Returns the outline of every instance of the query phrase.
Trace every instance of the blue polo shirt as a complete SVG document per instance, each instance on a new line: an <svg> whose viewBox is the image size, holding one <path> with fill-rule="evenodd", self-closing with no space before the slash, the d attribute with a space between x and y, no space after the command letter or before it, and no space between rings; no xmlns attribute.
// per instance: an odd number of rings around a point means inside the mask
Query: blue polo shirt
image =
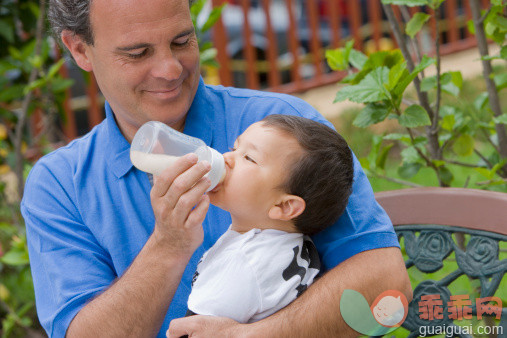
<svg viewBox="0 0 507 338"><path fill-rule="evenodd" d="M106 119L86 135L40 159L29 174L21 207L26 224L28 246L34 283L38 316L49 337L64 337L69 323L86 302L106 288L127 269L140 251L153 231L155 221L149 194L151 188L147 174L133 167L129 155L130 145L121 133L115 121L110 106L106 103ZM184 133L204 140L210 146L223 153L233 146L235 140L249 125L272 113L299 115L330 125L315 109L300 99L287 95L241 89L204 85L201 79L196 96L186 118ZM345 213L333 227L313 237L322 259L324 269L329 269L357 253L374 248L399 246L389 218L376 202L370 185L356 158L354 156L355 175L352 195ZM227 229L231 221L229 213L211 205L204 222L204 242L196 251L187 266L158 336L163 338L171 319L185 315L192 277L201 256Z"/></svg>

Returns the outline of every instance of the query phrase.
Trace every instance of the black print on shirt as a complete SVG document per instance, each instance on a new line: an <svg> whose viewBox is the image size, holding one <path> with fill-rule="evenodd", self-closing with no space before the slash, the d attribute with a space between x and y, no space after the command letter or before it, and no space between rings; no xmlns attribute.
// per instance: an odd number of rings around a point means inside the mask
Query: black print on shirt
<svg viewBox="0 0 507 338"><path fill-rule="evenodd" d="M301 253L300 258L308 262L308 269L312 268L315 269L320 269L320 260L315 246L312 241L304 240ZM287 282L290 279L295 276L299 276L302 282L308 270L304 267L298 265L297 260L298 255L300 249L298 245L293 248L294 256L291 262L287 268L283 271L282 276ZM298 298L307 288L307 284L300 283L296 288Z"/></svg>
<svg viewBox="0 0 507 338"><path fill-rule="evenodd" d="M202 261L203 259L202 256L197 265L197 266L196 270L193 276L191 283L191 287L193 287L195 282L197 279L199 275L198 268L199 265Z"/></svg>

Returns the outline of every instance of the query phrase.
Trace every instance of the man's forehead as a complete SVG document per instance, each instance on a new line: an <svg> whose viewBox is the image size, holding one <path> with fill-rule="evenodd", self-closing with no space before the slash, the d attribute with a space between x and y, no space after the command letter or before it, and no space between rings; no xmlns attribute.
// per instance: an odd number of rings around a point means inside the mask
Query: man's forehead
<svg viewBox="0 0 507 338"><path fill-rule="evenodd" d="M93 0L91 3L90 14L90 18L92 29L95 33L104 31L108 35L115 34L126 35L144 34L149 34L150 31L162 30L173 31L175 35L181 30L188 30L192 26L189 9L188 0L149 0L145 1L133 0ZM127 40L131 38L130 36L123 36Z"/></svg>

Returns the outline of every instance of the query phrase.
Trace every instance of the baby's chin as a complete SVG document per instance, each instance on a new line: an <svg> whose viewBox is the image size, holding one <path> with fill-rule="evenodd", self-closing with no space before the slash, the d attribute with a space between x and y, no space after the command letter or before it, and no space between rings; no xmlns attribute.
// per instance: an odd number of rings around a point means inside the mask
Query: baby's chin
<svg viewBox="0 0 507 338"><path fill-rule="evenodd" d="M218 192L209 191L207 194L210 200L210 204L211 204L226 211L229 211L229 209L220 199Z"/></svg>

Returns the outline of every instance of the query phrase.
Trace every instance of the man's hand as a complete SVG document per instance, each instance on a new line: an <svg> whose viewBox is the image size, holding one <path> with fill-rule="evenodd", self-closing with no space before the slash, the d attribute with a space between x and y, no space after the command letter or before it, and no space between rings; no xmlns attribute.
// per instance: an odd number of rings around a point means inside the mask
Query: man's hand
<svg viewBox="0 0 507 338"><path fill-rule="evenodd" d="M210 181L207 177L203 177L211 168L208 162L197 163L197 156L193 154L188 154L177 161L159 176L154 177L154 185L150 193L152 205L156 221L153 236L156 242L170 247L174 254L190 257L203 241L203 230L201 225L209 207L209 197L203 193L210 187Z"/></svg>
<svg viewBox="0 0 507 338"><path fill-rule="evenodd" d="M156 221L154 232L127 271L106 290L90 302L74 317L67 331L67 337L138 337L155 336L159 330L189 259L195 250L203 241L202 223L209 206L209 198L204 194L210 183L208 179L203 177L210 169L209 163L197 163L197 156L193 153L179 159L169 168L156 178L151 194L151 199Z"/></svg>
<svg viewBox="0 0 507 338"><path fill-rule="evenodd" d="M222 337L226 338L231 337L245 337L241 333L241 328L246 326L228 318L211 316L197 315L193 316L187 317L172 320L166 334L167 338L179 338L186 335L189 337Z"/></svg>

